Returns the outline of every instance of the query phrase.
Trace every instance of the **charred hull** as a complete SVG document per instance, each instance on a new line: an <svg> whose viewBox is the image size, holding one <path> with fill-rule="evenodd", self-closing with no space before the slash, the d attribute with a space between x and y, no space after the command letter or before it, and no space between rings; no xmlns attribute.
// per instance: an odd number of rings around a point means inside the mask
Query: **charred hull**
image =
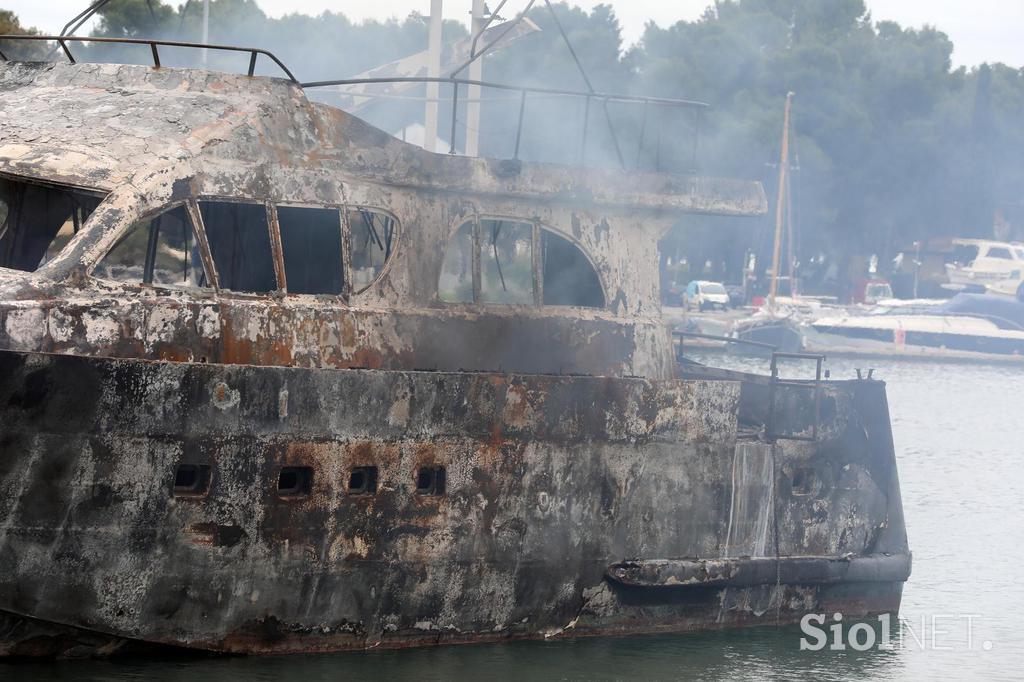
<svg viewBox="0 0 1024 682"><path fill-rule="evenodd" d="M857 616L897 610L909 562L882 382L831 382L823 388L817 441L760 442L750 435L763 383L698 377L667 381L597 377L283 368L102 359L3 351L0 355L0 605L6 627L0 652L8 655L113 653L127 641L227 652L285 653L561 636L676 631L789 622L824 607ZM678 556L722 561L744 579L670 585L615 577L622 566L670 566L677 578L693 567ZM777 397L799 431L806 391ZM795 564L793 557L813 557L822 570L760 570L767 563Z"/></svg>

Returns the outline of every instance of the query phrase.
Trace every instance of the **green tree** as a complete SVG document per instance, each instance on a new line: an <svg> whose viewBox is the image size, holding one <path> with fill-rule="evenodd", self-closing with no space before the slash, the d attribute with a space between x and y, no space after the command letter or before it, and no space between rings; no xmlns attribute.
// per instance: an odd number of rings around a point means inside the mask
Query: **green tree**
<svg viewBox="0 0 1024 682"><path fill-rule="evenodd" d="M0 41L0 50L8 59L29 60L44 59L47 52L46 46L40 42L14 41ZM12 11L0 9L0 35L38 35L39 31L35 28L23 27L17 15Z"/></svg>

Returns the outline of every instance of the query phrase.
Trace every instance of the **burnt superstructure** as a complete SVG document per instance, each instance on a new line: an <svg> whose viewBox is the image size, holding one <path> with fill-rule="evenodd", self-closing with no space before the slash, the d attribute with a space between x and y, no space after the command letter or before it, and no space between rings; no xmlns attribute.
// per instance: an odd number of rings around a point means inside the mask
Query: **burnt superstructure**
<svg viewBox="0 0 1024 682"><path fill-rule="evenodd" d="M336 108L312 102L299 84L283 79L128 65L0 62L0 623L0 653L8 655L100 655L153 644L245 653L320 651L518 638L666 631L792 622L809 610L836 609L852 616L896 610L909 561L883 383L875 381L783 381L677 362L672 335L659 316L658 238L689 214L758 215L767 209L758 183L432 154L402 142Z"/></svg>

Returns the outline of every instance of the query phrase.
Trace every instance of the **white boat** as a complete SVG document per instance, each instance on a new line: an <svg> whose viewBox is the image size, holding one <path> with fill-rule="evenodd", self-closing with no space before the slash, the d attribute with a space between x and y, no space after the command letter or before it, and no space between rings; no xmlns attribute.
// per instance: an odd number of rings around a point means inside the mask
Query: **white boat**
<svg viewBox="0 0 1024 682"><path fill-rule="evenodd" d="M954 248L953 261L945 265L951 288L966 290L974 289L1012 296L1024 293L1024 244L975 239L954 239L953 244Z"/></svg>
<svg viewBox="0 0 1024 682"><path fill-rule="evenodd" d="M937 302L921 302L917 305L880 305L868 311L855 311L819 317L805 327L805 345L809 351L837 354L902 356L910 355L970 359L1024 360L1024 302L1007 297L993 295L961 293L949 301Z"/></svg>

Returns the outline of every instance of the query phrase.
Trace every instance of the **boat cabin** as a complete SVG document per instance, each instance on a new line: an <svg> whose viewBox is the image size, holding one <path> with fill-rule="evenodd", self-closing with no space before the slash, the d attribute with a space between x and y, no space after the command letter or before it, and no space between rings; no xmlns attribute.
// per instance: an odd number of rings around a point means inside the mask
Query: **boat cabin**
<svg viewBox="0 0 1024 682"><path fill-rule="evenodd" d="M299 84L280 79L131 65L0 63L5 132L0 152L0 345L9 349L184 361L310 367L491 371L670 378L674 373L671 339L659 316L658 238L692 212L755 216L767 208L759 183L434 154L400 141L341 110L309 100Z"/></svg>

